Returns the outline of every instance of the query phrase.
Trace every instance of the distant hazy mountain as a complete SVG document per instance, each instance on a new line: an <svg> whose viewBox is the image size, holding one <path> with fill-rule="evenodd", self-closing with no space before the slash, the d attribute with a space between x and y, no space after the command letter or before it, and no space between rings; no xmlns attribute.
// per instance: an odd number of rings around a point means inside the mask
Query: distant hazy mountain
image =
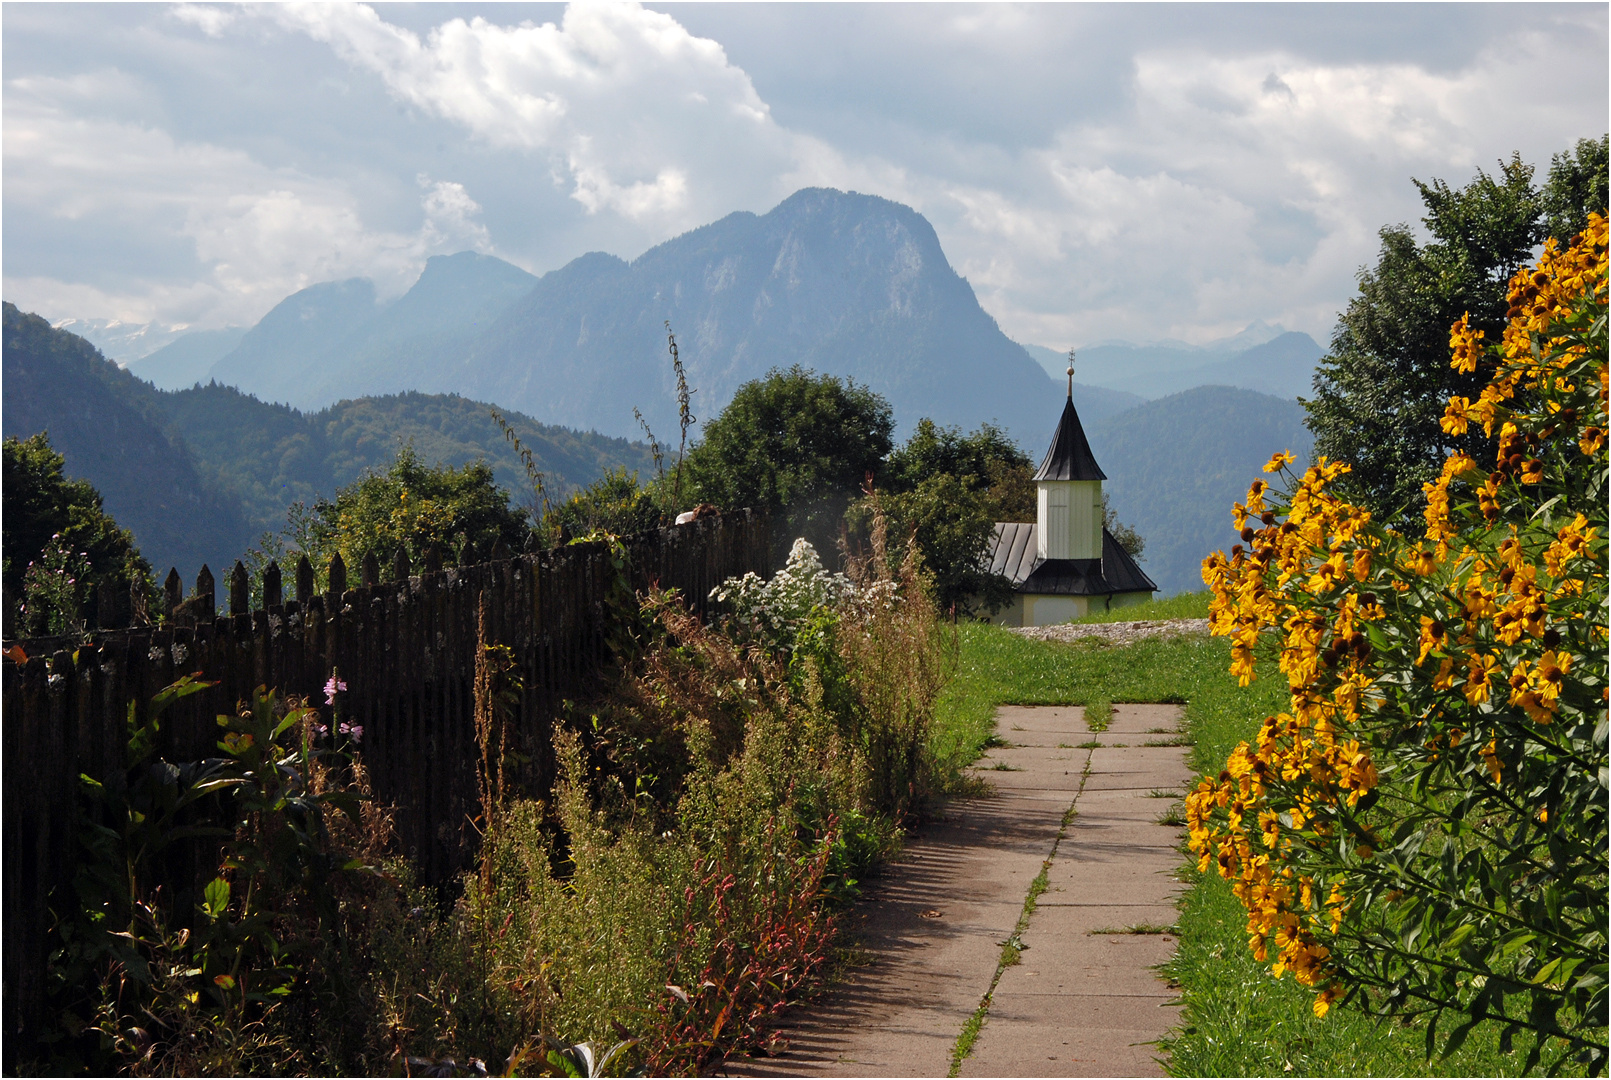
<svg viewBox="0 0 1611 1080"><path fill-rule="evenodd" d="M268 401L283 402L301 406L311 403L309 388L324 384L333 366L348 360L348 339L357 340L380 313L372 281L357 278L311 286L282 301L245 334L238 346L212 366L210 377Z"/></svg>
<svg viewBox="0 0 1611 1080"><path fill-rule="evenodd" d="M1109 478L1104 487L1120 520L1138 529L1146 540L1143 566L1165 594L1201 589L1200 564L1209 552L1237 542L1232 530L1232 504L1245 498L1250 481L1263 477L1262 467L1276 451L1289 450L1304 464L1312 448L1312 435L1303 425L1304 410L1294 401L1227 386L1202 386L1146 403L1125 413L1085 425L1094 455Z"/></svg>
<svg viewBox="0 0 1611 1080"><path fill-rule="evenodd" d="M742 383L791 363L858 380L890 399L902 432L924 416L970 428L993 418L1026 444L1041 438L1039 417L1063 392L980 308L970 286L951 269L930 224L914 210L883 198L808 188L763 215L737 213L660 245L631 262L594 252L537 279L491 257L468 253L432 260L414 289L390 305L378 307L366 281L316 285L283 301L211 370L214 378L266 399L314 409L347 397L406 389L455 393L500 403L552 422L629 438L640 435L632 408L639 407L662 439L676 429L675 382L666 346L666 321L676 333L699 417L714 416ZM1093 412L1113 412L1131 399L1094 393Z"/></svg>
<svg viewBox="0 0 1611 1080"><path fill-rule="evenodd" d="M159 575L175 565L188 582L205 561L220 575L263 531L281 528L290 502L327 496L368 469L386 467L404 441L411 441L422 460L459 465L481 458L493 465L498 481L523 502L529 486L524 468L483 403L451 395L408 394L347 400L313 415L267 403L217 382L172 392L160 390L104 358L89 342L5 304L3 434L24 438L48 429L53 446L65 456L67 475L88 480L102 492L107 511L132 533ZM545 474L550 497L559 497L619 466L648 477L653 462L645 445L547 425L508 409L504 414Z"/></svg>
<svg viewBox="0 0 1611 1080"><path fill-rule="evenodd" d="M213 367L219 360L237 347L247 332L246 326L219 329L191 331L142 358L129 362L126 366L130 372L162 389L177 390L208 381Z"/></svg>
<svg viewBox="0 0 1611 1080"><path fill-rule="evenodd" d="M1291 399L1311 392L1313 371L1324 350L1308 335L1256 322L1240 333L1200 347L1180 342L1161 342L1145 345L1117 342L1096 343L1077 350L1076 375L1085 382L1151 399L1202 385L1231 385ZM1050 372L1060 373L1066 369L1067 355L1041 346L1026 345L1024 349Z"/></svg>
<svg viewBox="0 0 1611 1080"><path fill-rule="evenodd" d="M137 323L114 319L90 319L68 318L53 323L54 328L67 331L85 339L101 351L104 356L123 366L149 355L189 332L185 326L170 326L155 322Z"/></svg>
<svg viewBox="0 0 1611 1080"><path fill-rule="evenodd" d="M664 322L677 332L699 415L714 416L741 384L775 367L798 363L823 373L854 378L890 399L902 431L924 416L969 428L994 418L1018 439L1037 441L1045 404L1063 392L980 308L971 287L950 268L931 225L914 210L883 198L807 188L764 215L736 213L653 248L630 264L606 255L592 254L548 275L486 334L451 377L450 385L472 396L507 402L556 422L618 434L634 432L633 407L638 405L661 434L675 426L674 377L666 351Z"/></svg>

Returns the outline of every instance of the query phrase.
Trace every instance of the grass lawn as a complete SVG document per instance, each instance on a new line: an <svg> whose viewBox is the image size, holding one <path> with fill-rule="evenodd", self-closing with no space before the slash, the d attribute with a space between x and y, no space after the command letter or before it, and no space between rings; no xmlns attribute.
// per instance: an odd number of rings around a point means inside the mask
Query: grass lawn
<svg viewBox="0 0 1611 1080"><path fill-rule="evenodd" d="M1182 903L1179 952L1163 972L1178 984L1186 1006L1181 1030L1165 1043L1171 1074L1189 1076L1379 1075L1517 1075L1527 1047L1519 1037L1513 1053L1500 1052L1495 1033L1478 1028L1451 1059L1427 1063L1423 1027L1378 1020L1350 1008L1336 1008L1323 1020L1312 1016L1313 994L1288 976L1275 981L1247 949L1244 910L1216 874L1198 875L1191 864L1181 874L1190 885ZM1234 745L1255 735L1261 719L1285 705L1284 680L1267 676L1243 690L1228 673L1228 642L1199 636L1144 641L1124 648L1088 641L1070 644L1036 642L994 625L960 625L957 675L942 701L934 747L943 764L958 769L975 759L994 731L993 712L997 704L1083 704L1113 702L1184 702L1194 770L1216 773ZM1181 618L1206 616L1207 595L1199 593L1124 610L1126 618ZM1116 621L1106 614L1091 621Z"/></svg>

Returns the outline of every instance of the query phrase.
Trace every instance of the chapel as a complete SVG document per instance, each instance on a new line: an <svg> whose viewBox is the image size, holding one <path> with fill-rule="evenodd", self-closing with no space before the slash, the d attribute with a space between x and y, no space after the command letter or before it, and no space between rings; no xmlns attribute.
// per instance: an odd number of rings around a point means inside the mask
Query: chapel
<svg viewBox="0 0 1611 1080"><path fill-rule="evenodd" d="M1034 523L996 522L989 568L1014 583L1014 601L995 615L994 622L1011 626L1053 625L1095 612L1148 601L1157 587L1103 525L1102 483L1107 478L1094 459L1072 398L1072 352L1067 400L1049 449L1034 478L1037 488L1037 519Z"/></svg>

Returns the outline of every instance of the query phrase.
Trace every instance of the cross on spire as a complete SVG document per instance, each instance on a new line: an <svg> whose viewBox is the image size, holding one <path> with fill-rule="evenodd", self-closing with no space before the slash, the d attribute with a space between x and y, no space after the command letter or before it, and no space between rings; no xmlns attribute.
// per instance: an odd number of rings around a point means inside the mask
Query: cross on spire
<svg viewBox="0 0 1611 1080"><path fill-rule="evenodd" d="M1072 381L1075 368L1074 366L1076 353L1074 348L1070 348L1068 355L1069 362L1067 367L1068 385L1068 399L1072 401Z"/></svg>

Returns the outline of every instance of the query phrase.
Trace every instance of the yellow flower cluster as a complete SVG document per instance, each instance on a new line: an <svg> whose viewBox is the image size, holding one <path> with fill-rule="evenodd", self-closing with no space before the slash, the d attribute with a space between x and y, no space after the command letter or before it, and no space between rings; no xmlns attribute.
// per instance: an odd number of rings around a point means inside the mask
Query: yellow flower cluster
<svg viewBox="0 0 1611 1080"><path fill-rule="evenodd" d="M1507 704L1538 725L1550 725L1562 708L1562 694L1583 662L1562 644L1562 598L1581 596L1589 579L1603 596L1606 546L1600 529L1580 512L1551 530L1538 528L1540 491L1561 474L1560 454L1603 455L1606 443L1606 361L1588 354L1570 324L1586 307L1604 317L1607 274L1607 221L1595 214L1587 231L1565 252L1551 242L1536 266L1511 281L1509 323L1496 350L1463 317L1451 330L1452 367L1469 373L1490 362L1494 374L1475 401L1452 397L1442 424L1453 435L1478 422L1497 447L1491 473L1463 452L1449 456L1437 480L1426 485L1425 538L1415 541L1372 523L1370 513L1339 498L1331 487L1350 467L1321 458L1299 477L1290 473L1291 454L1277 454L1264 471L1285 473L1292 482L1284 507L1262 479L1233 510L1242 543L1204 560L1203 577L1213 593L1210 632L1231 638L1231 672L1244 687L1255 679L1258 648L1267 637L1279 642L1278 664L1290 687L1290 710L1265 721L1254 744L1239 744L1217 777L1205 777L1185 800L1190 843L1202 871L1215 866L1247 909L1250 946L1259 959L1319 990L1313 1010L1323 1016L1341 992L1330 946L1349 909L1350 871L1373 858L1377 844L1369 811L1380 780L1372 733L1384 728L1418 732L1411 742L1422 763L1436 763L1459 748L1495 786L1507 782L1506 745L1490 717ZM1586 639L1604 655L1604 613ZM1542 824L1553 819L1546 807L1531 811Z"/></svg>

